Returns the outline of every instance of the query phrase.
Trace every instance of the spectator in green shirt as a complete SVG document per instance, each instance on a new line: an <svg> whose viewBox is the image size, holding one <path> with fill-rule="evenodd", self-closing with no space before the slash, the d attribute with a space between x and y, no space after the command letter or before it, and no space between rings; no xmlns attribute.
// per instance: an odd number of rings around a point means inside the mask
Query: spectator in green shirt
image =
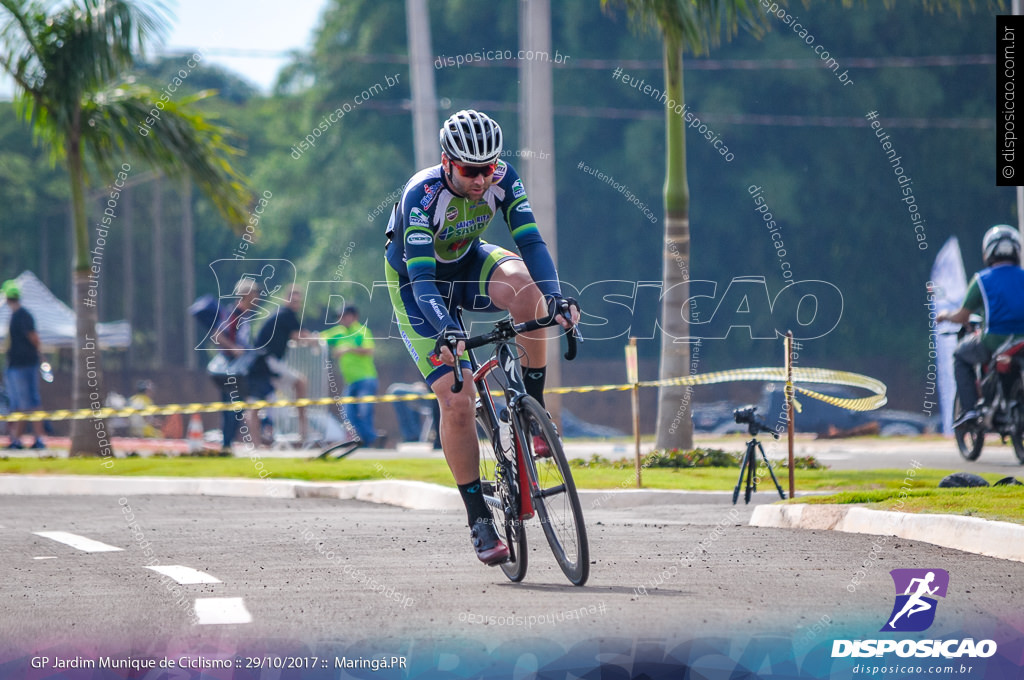
<svg viewBox="0 0 1024 680"><path fill-rule="evenodd" d="M378 388L377 372L373 360L374 342L367 326L359 320L359 312L355 306L345 306L338 325L320 334L327 341L330 352L339 364L342 377L346 384L345 396L352 397L374 396ZM346 405L346 417L355 429L363 445L372 445L377 437L373 421L373 403L358 403Z"/></svg>

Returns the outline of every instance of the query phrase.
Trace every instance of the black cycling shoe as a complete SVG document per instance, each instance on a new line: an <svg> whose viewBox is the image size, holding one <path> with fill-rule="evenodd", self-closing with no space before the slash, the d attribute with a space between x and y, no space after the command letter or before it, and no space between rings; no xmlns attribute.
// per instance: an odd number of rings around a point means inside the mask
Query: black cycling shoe
<svg viewBox="0 0 1024 680"><path fill-rule="evenodd" d="M471 539L478 558L482 562L489 566L495 566L508 560L509 556L508 549L498 536L493 524L493 520L489 518L481 518L476 520L471 530Z"/></svg>

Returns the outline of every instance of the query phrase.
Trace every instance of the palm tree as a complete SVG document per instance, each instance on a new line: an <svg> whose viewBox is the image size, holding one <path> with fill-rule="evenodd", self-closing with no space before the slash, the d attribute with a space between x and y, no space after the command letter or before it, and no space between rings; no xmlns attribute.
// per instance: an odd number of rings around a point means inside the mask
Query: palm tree
<svg viewBox="0 0 1024 680"><path fill-rule="evenodd" d="M635 26L644 29L654 28L662 34L664 46L666 108L671 101L681 108L684 103L683 72L683 51L688 50L695 55L706 54L710 47L718 44L723 33L727 39L735 35L740 25L755 35L760 35L772 26L760 0L601 0L603 8L623 5ZM690 250L689 197L686 172L684 117L666 109L666 176L664 188L665 220L665 247L663 253L663 294L661 315L663 330L659 379L669 379L687 375L689 371L689 345L672 339L688 337L687 306ZM692 449L692 423L688 411L687 389L678 385L659 388L656 447ZM964 0L920 0L929 11L950 8L959 13ZM854 6L854 0L841 0L845 7ZM885 7L892 8L894 0L885 0ZM989 4L1002 6L1000 0L990 0ZM973 10L975 0L967 0Z"/></svg>
<svg viewBox="0 0 1024 680"><path fill-rule="evenodd" d="M98 315L95 297L89 297L91 267L103 262L93 262L85 192L87 164L102 185L113 185L118 173L130 169L129 159L140 158L171 176L189 177L210 197L228 223L243 225L249 194L242 177L229 160L240 153L229 141L229 131L204 119L194 111L194 103L210 93L181 98L168 94L178 88L169 84L162 93L126 77L150 39L163 37L167 19L161 7L128 0L76 0L58 5L48 0L0 0L6 19L0 30L0 66L15 80L15 107L32 128L36 140L49 148L52 160L64 162L70 177L74 241L73 304L77 317L72 396L74 408L92 408L96 399L89 396L102 394L96 330ZM91 422L72 421L71 454L100 455L100 441ZM142 134L142 123L156 111L159 118Z"/></svg>
<svg viewBox="0 0 1024 680"><path fill-rule="evenodd" d="M688 344L672 339L688 337L689 320L682 311L687 310L690 248L689 205L690 200L686 172L684 117L666 109L666 176L664 188L665 222L664 229L662 323L663 329L659 377L663 379L689 375L690 353ZM683 51L688 50L695 54L705 54L711 45L717 44L723 31L730 37L735 34L740 23L757 35L767 26L766 14L758 10L759 0L602 0L602 6L617 5L624 6L634 24L642 29L656 28L663 36L666 107L672 102L681 107L684 102L683 73ZM656 447L661 448L692 448L692 425L688 410L687 387L667 386L659 390Z"/></svg>

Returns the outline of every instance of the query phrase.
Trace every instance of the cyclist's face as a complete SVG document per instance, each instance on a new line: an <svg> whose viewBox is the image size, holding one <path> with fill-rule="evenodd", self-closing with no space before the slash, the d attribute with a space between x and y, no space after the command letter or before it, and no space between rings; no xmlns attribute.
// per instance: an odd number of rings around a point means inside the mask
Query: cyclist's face
<svg viewBox="0 0 1024 680"><path fill-rule="evenodd" d="M453 188L460 194L472 200L477 200L481 198L484 192L490 185L492 181L493 172L486 174L478 174L473 177L467 177L463 175L458 166L450 161L446 160L446 166Z"/></svg>

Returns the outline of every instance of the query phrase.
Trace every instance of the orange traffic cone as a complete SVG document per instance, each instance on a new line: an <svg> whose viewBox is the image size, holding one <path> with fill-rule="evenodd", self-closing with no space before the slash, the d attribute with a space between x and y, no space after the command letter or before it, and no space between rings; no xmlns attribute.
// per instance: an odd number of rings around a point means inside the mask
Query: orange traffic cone
<svg viewBox="0 0 1024 680"><path fill-rule="evenodd" d="M197 452L203 450L204 436L204 431L201 416L197 413L191 416L187 430L188 448L189 452Z"/></svg>

